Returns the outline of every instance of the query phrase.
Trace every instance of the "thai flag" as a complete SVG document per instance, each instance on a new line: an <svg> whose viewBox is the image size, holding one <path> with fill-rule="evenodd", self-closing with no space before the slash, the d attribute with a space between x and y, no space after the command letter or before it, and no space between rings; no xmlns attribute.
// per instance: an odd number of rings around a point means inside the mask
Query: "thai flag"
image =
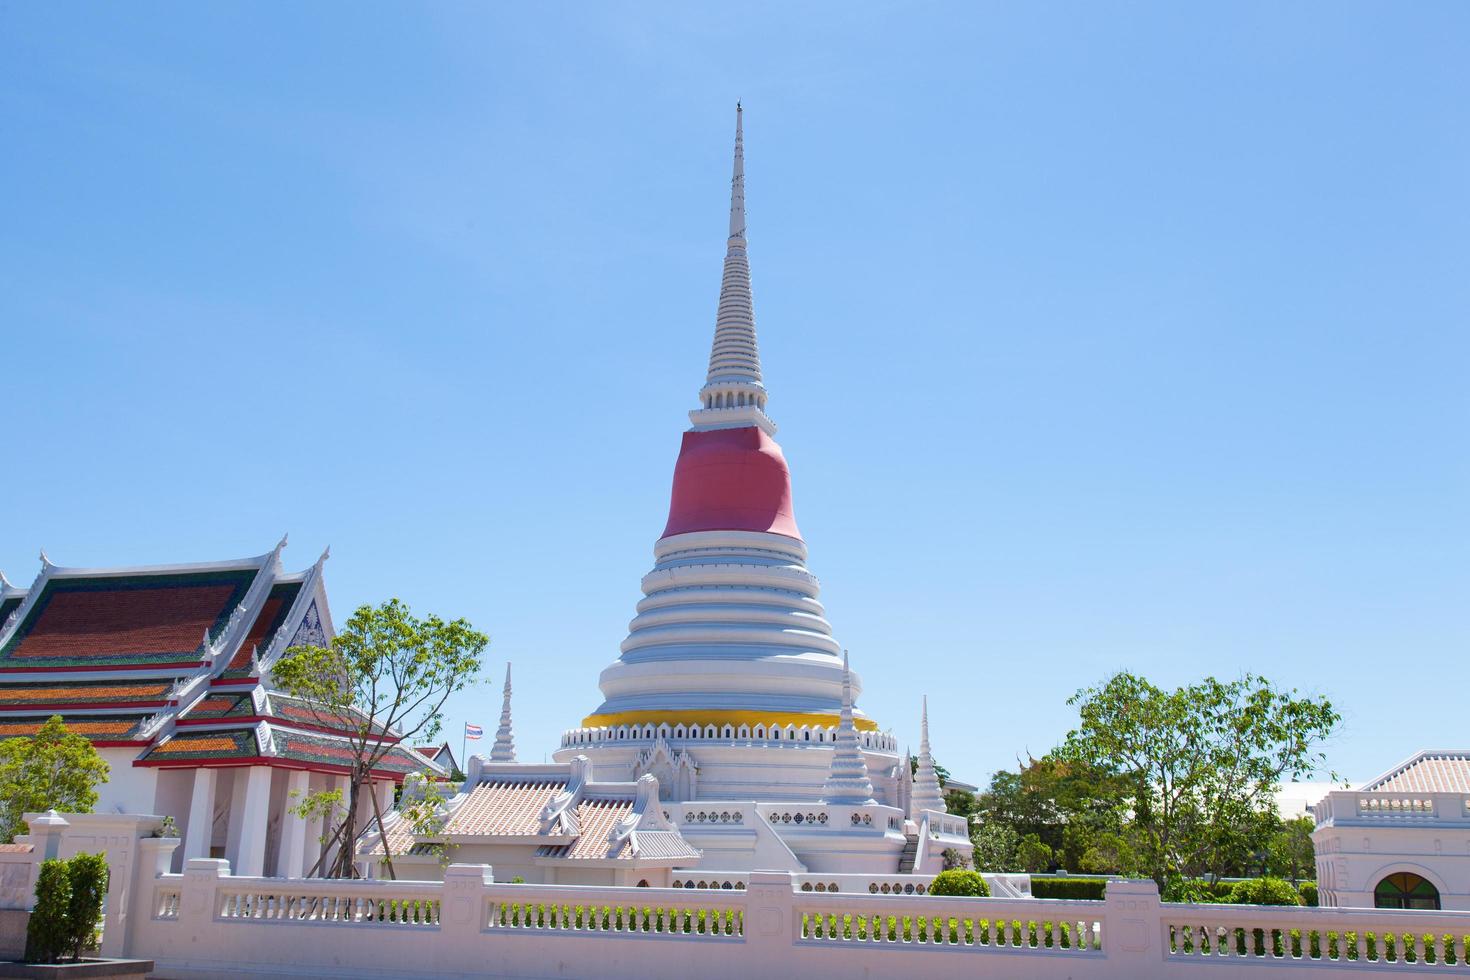
<svg viewBox="0 0 1470 980"><path fill-rule="evenodd" d="M465 723L464 730L464 738L471 740L477 740L482 738L483 734L483 730L482 726Z"/></svg>

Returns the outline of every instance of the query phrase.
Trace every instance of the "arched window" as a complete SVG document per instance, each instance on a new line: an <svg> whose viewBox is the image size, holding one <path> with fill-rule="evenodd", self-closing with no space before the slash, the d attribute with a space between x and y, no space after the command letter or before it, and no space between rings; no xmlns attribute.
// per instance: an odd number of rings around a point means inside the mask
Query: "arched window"
<svg viewBox="0 0 1470 980"><path fill-rule="evenodd" d="M1408 872L1398 872L1385 876L1374 889L1375 908L1401 909L1440 910L1440 896L1434 885L1419 875Z"/></svg>

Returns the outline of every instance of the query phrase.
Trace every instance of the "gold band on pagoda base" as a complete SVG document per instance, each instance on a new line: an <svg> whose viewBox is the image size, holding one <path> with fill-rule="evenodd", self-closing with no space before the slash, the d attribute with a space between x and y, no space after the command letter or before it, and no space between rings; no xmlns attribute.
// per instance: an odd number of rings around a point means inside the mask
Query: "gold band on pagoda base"
<svg viewBox="0 0 1470 980"><path fill-rule="evenodd" d="M839 727L840 716L832 714L813 714L747 710L710 710L704 711L641 710L606 714L596 714L585 717L582 724L584 728L655 725L667 725L671 728L680 725L703 728L710 726L718 728L728 725L737 729L743 725L753 729L758 725L764 725L767 729L806 726L810 729ZM855 728L864 731L877 731L877 723L867 718L854 718Z"/></svg>

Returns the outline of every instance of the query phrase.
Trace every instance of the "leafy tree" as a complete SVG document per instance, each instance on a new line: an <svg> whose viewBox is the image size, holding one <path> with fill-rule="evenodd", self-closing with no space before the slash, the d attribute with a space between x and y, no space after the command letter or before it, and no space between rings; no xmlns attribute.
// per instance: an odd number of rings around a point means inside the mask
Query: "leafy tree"
<svg viewBox="0 0 1470 980"><path fill-rule="evenodd" d="M110 768L87 738L68 731L59 715L52 715L34 736L10 738L0 743L0 840L9 842L15 835L27 832L22 814L53 809L64 812L89 813L99 798L95 788L108 779Z"/></svg>
<svg viewBox="0 0 1470 980"><path fill-rule="evenodd" d="M1013 826L1002 822L985 822L971 825L971 839L973 846L973 861L976 869L1000 872L1013 871L1018 868L1017 854L1020 838Z"/></svg>
<svg viewBox="0 0 1470 980"><path fill-rule="evenodd" d="M347 794L336 790L310 795L294 807L300 815L317 814L327 817L325 840L336 859L321 871L325 877L356 877L354 845L364 828L357 826L358 801L372 779L373 772L398 741L433 741L442 726L442 708L449 696L478 682L489 638L462 619L447 622L434 614L420 620L399 599L392 599L378 606L361 605L327 647L307 646L292 648L272 670L272 676L281 689L304 699L321 724L337 727L347 724L352 754ZM376 794L368 793L372 806L371 822L383 837L383 817ZM396 877L390 853L383 863L390 877Z"/></svg>
<svg viewBox="0 0 1470 980"><path fill-rule="evenodd" d="M1302 816L1292 820L1280 821L1278 828L1271 837L1267 849L1267 873L1285 878L1294 883L1307 879L1315 879L1315 848L1312 838L1315 827L1314 818Z"/></svg>
<svg viewBox="0 0 1470 980"><path fill-rule="evenodd" d="M950 789L943 792L946 808L948 813L967 819L976 812L978 805L974 794L966 790Z"/></svg>
<svg viewBox="0 0 1470 980"><path fill-rule="evenodd" d="M1027 872L1039 873L1049 871L1053 865L1054 853L1052 848L1040 840L1036 834L1029 834L1022 838L1017 849L1017 859L1022 869Z"/></svg>
<svg viewBox="0 0 1470 980"><path fill-rule="evenodd" d="M1130 801L1127 782L1075 759L1067 759L1052 753L1039 759L1031 757L1020 764L1016 772L1003 771L995 773L988 788L976 797L976 811L982 823L1010 825L1018 837L1033 835L1053 850L1054 858L1073 870L1082 866L1083 857L1101 835L1121 836Z"/></svg>
<svg viewBox="0 0 1470 980"><path fill-rule="evenodd" d="M1081 690L1068 701L1079 708L1079 726L1070 732L1058 754L1121 780L1128 786L1132 807L1130 837L1142 872L1164 885L1171 875L1217 875L1247 847L1260 826L1261 814L1271 812L1274 792L1282 780L1310 775L1323 767L1326 759L1315 748L1335 731L1340 717L1327 700L1279 690L1264 678L1249 674L1229 683L1212 678L1169 692L1125 671L1097 687Z"/></svg>

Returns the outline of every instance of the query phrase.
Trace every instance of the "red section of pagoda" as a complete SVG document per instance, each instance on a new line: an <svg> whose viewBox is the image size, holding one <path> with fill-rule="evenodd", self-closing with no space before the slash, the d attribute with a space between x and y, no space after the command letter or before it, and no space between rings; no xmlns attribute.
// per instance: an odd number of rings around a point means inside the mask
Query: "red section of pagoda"
<svg viewBox="0 0 1470 980"><path fill-rule="evenodd" d="M674 476L669 517L663 536L700 531L727 530L769 532L801 539L794 517L789 470L779 445L759 427L747 427L685 432Z"/></svg>

